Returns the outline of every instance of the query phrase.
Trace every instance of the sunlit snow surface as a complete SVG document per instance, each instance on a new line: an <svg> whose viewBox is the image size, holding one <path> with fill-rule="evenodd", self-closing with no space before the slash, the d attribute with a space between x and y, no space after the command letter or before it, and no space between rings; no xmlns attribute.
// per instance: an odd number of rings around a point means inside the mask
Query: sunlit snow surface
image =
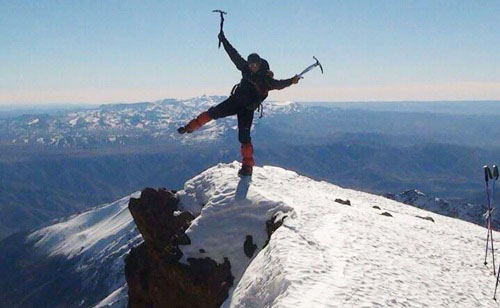
<svg viewBox="0 0 500 308"><path fill-rule="evenodd" d="M382 197L343 188L324 182L319 182L277 167L256 167L251 181L235 176L240 165L235 162L231 164L220 164L191 179L179 193L181 207L198 215L187 232L193 244L180 247L184 254L183 261L190 257L210 257L219 262L228 256L235 279L234 285L223 307L462 307L498 307L492 299L495 279L490 268L483 265L486 230L473 224L435 214ZM116 202L73 217L66 221L38 231L30 237L38 242L38 246L53 254L62 254L75 257L85 254L97 261L118 250L122 256L137 239L124 240L134 234L132 219L126 208L128 197ZM105 306L114 303L126 303L125 296L123 268L112 268L120 278L115 281L108 297L99 304ZM267 237L264 222L275 214L287 215L284 225L273 234L269 245L261 249ZM243 254L243 245L246 235L252 235L258 249L252 260ZM335 198L350 199L352 206L336 203ZM436 223L415 216L432 216ZM381 212L390 212L394 217L381 216ZM81 270L91 265L82 261ZM198 252L202 247L207 253Z"/></svg>
<svg viewBox="0 0 500 308"><path fill-rule="evenodd" d="M45 250L51 255L65 255L69 258L82 254L90 252L89 257L98 257L106 249L120 248L127 243L131 232L135 230L135 225L128 209L128 204L130 197L138 198L140 195L140 191L114 202L72 217L66 221L53 225L31 234L27 240L37 239L36 246Z"/></svg>
<svg viewBox="0 0 500 308"><path fill-rule="evenodd" d="M256 168L248 189L247 200L234 200L242 197L236 191L242 184L236 174L238 164L215 166L186 184L186 192L205 205L200 215L187 233L193 240L193 246L180 246L186 257L208 255L221 261L223 256L228 256L235 270L236 286L222 307L489 307L498 307L492 299L494 279L490 268L483 266L485 229L472 224L434 214L378 196L346 189L324 182L318 182L283 169L274 167ZM264 225L256 224L263 212L267 219L273 211L288 211L284 225L273 234L271 242L250 262L243 253L244 235L248 232L257 237L258 249L262 247ZM350 199L352 207L334 202L335 198ZM435 223L415 216L433 216ZM238 270L250 263L240 279ZM198 248L208 249L206 254L199 254ZM390 212L393 217L379 215L385 211ZM251 225L258 229L251 231L246 229ZM379 206L381 211L372 207ZM240 236L234 236L240 230Z"/></svg>
<svg viewBox="0 0 500 308"><path fill-rule="evenodd" d="M131 248L142 242L142 238L137 229L128 208L130 197L139 198L140 191L116 201L97 207L81 214L75 215L64 221L39 230L29 235L26 241L35 241L35 247L43 251L50 256L65 256L69 259L77 258L74 270L84 277L83 285L94 285L98 279L105 281L105 286L109 291L109 295L95 307L127 307L127 288L124 273L124 258L129 252ZM87 303L82 303L82 307L88 307Z"/></svg>

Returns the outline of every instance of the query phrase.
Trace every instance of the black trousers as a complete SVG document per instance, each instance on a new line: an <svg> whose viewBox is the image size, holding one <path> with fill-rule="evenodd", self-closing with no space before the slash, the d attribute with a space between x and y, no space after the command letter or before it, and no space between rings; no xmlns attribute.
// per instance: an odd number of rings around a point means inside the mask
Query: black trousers
<svg viewBox="0 0 500 308"><path fill-rule="evenodd" d="M247 109L246 105L248 104L247 99L233 95L229 97L229 98L215 106L210 108L207 112L214 119L222 118L233 115L237 115L238 125L238 136L239 142L243 144L252 142L251 141L250 131L253 120L254 110L250 109Z"/></svg>

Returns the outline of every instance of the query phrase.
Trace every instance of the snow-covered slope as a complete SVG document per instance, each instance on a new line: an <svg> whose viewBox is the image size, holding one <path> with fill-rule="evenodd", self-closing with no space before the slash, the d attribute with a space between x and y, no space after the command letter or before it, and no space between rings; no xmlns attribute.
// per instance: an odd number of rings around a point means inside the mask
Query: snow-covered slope
<svg viewBox="0 0 500 308"><path fill-rule="evenodd" d="M274 167L256 168L247 193L243 194L246 186L236 176L237 164L214 167L186 184L186 194L193 197L196 203L205 205L187 233L194 243L182 249L186 257L201 257L198 248L211 247L210 256L221 263L223 256L228 256L232 264L236 264L235 288L223 307L497 307L492 298L494 279L490 269L482 264L485 230L473 224L434 214L378 196L346 189L324 182L316 182L293 172ZM286 212L285 223L273 235L269 244L250 263L240 250L233 253L232 246L240 246L250 224L243 224L241 220L258 220L261 215L270 215L277 210ZM215 247L208 245L207 241L217 237L225 239ZM254 230L257 235L257 247L262 248L262 231ZM336 198L351 200L352 207L335 202ZM240 267L246 263L250 264L240 277ZM417 217L433 216L435 223ZM381 215L382 212L390 213L392 217ZM193 204L191 199L183 203ZM234 218L234 224L227 225Z"/></svg>
<svg viewBox="0 0 500 308"><path fill-rule="evenodd" d="M432 213L379 196L342 188L326 182L319 182L290 171L271 166L256 167L251 181L235 176L239 165L235 162L230 164L219 164L186 182L184 189L177 193L182 210L189 210L197 216L186 233L193 244L180 247L184 255L183 259L209 257L222 264L224 256L230 259L235 284L222 307L498 307L493 300L494 279L491 268L483 265L486 229L470 223ZM110 306L123 307L126 302L126 287L123 275L123 256L141 241L127 207L129 196L116 202L96 208L31 234L26 238L37 249L52 257L60 256L77 262L70 263L81 276L85 285L90 286L98 280L106 287L105 294L93 302L84 300L80 306ZM274 232L268 245L264 247L266 238L265 221L277 214L285 218L283 225ZM244 254L242 244L249 233L258 249L251 259ZM339 203L337 199L350 200L351 206ZM431 216L435 222L416 217Z"/></svg>
<svg viewBox="0 0 500 308"><path fill-rule="evenodd" d="M102 295L97 297L102 302L97 307L105 306L110 307L124 307L126 303L126 284L123 273L124 259L130 248L143 241L128 210L128 203L131 197L139 197L140 191L112 203L103 205L78 215L73 216L64 221L39 230L27 236L26 241L33 244L34 248L49 257L62 257L68 261L62 266L71 267L69 271L80 277L82 289L88 293L93 292L97 289ZM94 302L83 297L80 306L87 307Z"/></svg>

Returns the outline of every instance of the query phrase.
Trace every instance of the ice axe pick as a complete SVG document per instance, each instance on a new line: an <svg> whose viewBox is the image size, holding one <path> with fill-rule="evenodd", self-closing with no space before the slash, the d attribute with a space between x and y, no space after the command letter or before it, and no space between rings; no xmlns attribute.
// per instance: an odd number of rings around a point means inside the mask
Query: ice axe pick
<svg viewBox="0 0 500 308"><path fill-rule="evenodd" d="M313 64L309 66L305 69L299 74L298 75L299 79L304 77L303 76L303 75L308 72L315 67L317 66L321 67L320 68L323 75L323 68L321 64L317 58L313 56L313 58L316 62Z"/></svg>

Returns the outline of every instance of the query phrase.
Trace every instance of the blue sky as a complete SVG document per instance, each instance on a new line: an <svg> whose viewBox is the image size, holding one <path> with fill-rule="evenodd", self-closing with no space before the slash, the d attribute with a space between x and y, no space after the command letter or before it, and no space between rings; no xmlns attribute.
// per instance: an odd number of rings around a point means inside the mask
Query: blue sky
<svg viewBox="0 0 500 308"><path fill-rule="evenodd" d="M240 76L223 50L217 50L217 35L219 28L219 16L211 11L218 8L226 10L225 34L243 56L255 51L268 60L277 78L289 78L313 62L312 56L318 57L325 67L325 75L313 70L297 85L284 90L271 92L270 99L300 101L449 100L500 99L500 1L183 1L0 1L0 105L55 103L99 103L147 101L170 97L184 98L207 94L227 95Z"/></svg>

